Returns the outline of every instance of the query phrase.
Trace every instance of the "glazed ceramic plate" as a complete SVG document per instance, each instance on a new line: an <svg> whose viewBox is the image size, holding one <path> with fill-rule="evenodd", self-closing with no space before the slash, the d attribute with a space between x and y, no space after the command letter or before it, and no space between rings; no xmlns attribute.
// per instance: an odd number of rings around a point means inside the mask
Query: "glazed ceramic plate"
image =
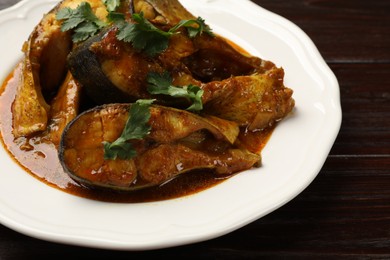
<svg viewBox="0 0 390 260"><path fill-rule="evenodd" d="M4 149L0 146L0 220L1 224L26 235L44 240L67 244L108 249L141 250L165 248L208 240L224 235L257 220L288 202L305 189L314 179L323 165L339 131L341 122L341 113L338 82L311 41L305 33L289 21L258 6L247 0L182 0L182 4L194 14L203 18L210 24L214 31L237 43L253 55L272 61L285 70L285 84L294 90L294 96L296 107L292 114L278 125L262 154L263 164L261 168L246 171L212 188L190 196L165 201L135 204L120 204L95 201L74 196L44 184L27 173L13 161ZM44 14L58 2L51 0L24 0L15 6L0 12L0 81L4 80L22 56L21 49L23 43Z"/></svg>

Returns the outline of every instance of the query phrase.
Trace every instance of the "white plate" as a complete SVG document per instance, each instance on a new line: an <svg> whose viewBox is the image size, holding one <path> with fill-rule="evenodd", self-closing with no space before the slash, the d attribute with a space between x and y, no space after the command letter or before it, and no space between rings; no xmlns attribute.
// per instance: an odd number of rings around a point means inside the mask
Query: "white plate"
<svg viewBox="0 0 390 260"><path fill-rule="evenodd" d="M247 0L182 0L182 4L195 14L204 18L214 30L237 43L253 54L272 61L286 70L285 83L294 90L296 108L294 114L279 124L263 152L263 164L261 168L244 172L215 187L191 196L159 202L135 204L119 204L94 201L71 195L46 185L26 173L0 147L0 220L2 224L21 233L40 239L61 243L109 249L144 250L170 247L208 240L228 233L256 220L287 203L307 187L317 175L323 165L339 131L341 122L341 113L338 82L307 35L291 22L264 9ZM24 0L15 6L0 12L0 81L3 81L21 56L21 47L34 27L46 12L54 6L57 1L51 0Z"/></svg>

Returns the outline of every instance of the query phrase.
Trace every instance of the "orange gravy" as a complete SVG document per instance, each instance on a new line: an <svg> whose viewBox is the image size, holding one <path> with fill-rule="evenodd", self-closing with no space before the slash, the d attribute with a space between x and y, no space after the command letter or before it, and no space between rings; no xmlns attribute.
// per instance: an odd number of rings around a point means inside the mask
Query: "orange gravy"
<svg viewBox="0 0 390 260"><path fill-rule="evenodd" d="M92 190L80 185L74 181L63 171L58 158L56 146L45 138L42 134L29 138L21 138L15 139L12 132L12 112L11 108L16 94L18 82L22 72L19 64L5 81L0 90L0 137L4 147L11 157L28 173L47 185L68 193L78 196L95 200L111 202L136 203L165 200L193 194L212 187L232 176L217 176L211 172L207 171L200 171L184 174L163 185L156 187L143 190L126 193L111 192L100 190ZM251 150L261 151L272 133L272 129L256 133L245 133L240 136L240 139L247 144L256 144L256 147L250 147Z"/></svg>

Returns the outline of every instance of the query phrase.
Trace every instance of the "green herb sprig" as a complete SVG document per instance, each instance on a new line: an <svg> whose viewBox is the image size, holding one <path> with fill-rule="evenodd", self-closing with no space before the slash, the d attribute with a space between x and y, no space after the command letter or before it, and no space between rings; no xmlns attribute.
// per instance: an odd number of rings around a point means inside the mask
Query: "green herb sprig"
<svg viewBox="0 0 390 260"><path fill-rule="evenodd" d="M166 32L158 28L148 21L141 12L133 14L132 18L135 23L129 23L125 22L118 24L119 31L117 37L120 40L131 43L135 49L143 52L149 56L152 57L164 51L168 48L170 37L177 33L181 27L185 27L187 29L189 37L193 38L205 32L210 35L214 36L209 26L205 24L205 21L201 18L194 20L183 20Z"/></svg>
<svg viewBox="0 0 390 260"><path fill-rule="evenodd" d="M192 103L186 110L193 111L201 111L203 108L202 98L204 91L199 87L194 85L190 85L181 87L177 87L172 84L172 79L169 73L165 72L161 74L154 72L149 72L147 78L147 85L148 83L147 89L149 93L153 94L157 94L168 95L172 97L179 98L184 98L188 100Z"/></svg>
<svg viewBox="0 0 390 260"><path fill-rule="evenodd" d="M107 7L107 11L110 12L114 12L119 8L121 4L121 0L102 0L106 7Z"/></svg>
<svg viewBox="0 0 390 260"><path fill-rule="evenodd" d="M56 20L63 20L61 30L65 32L73 29L74 33L72 37L73 42L79 42L83 41L96 34L103 28L108 24L100 19L93 13L91 6L88 2L82 2L76 9L72 9L68 7L60 9L56 15Z"/></svg>
<svg viewBox="0 0 390 260"><path fill-rule="evenodd" d="M146 100L142 99L131 105L129 112L129 116L125 126L121 135L118 139L111 143L109 142L103 142L104 148L104 158L107 160L114 160L118 158L125 160L133 158L137 155L136 151L130 142L127 141L134 140L141 140L151 132L151 128L148 122L151 116L149 108L155 100Z"/></svg>
<svg viewBox="0 0 390 260"><path fill-rule="evenodd" d="M117 38L122 41L126 42L131 43L135 49L139 51L143 51L148 56L152 57L162 52L168 48L169 38L173 33L163 31L156 27L146 19L144 18L143 13L137 14L136 12L132 17L135 23L122 22L117 24L119 30L118 31Z"/></svg>
<svg viewBox="0 0 390 260"><path fill-rule="evenodd" d="M213 37L215 37L215 36L210 27L206 24L204 19L200 17L199 16L196 20L190 19L192 20L182 20L176 25L170 29L170 31L175 32L179 30L179 28L184 27L187 29L188 34L190 38L193 38L197 36L202 34L204 32Z"/></svg>

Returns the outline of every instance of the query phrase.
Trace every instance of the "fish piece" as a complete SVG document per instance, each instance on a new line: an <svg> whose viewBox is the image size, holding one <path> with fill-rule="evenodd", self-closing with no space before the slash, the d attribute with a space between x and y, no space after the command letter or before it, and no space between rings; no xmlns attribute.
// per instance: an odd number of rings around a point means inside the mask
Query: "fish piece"
<svg viewBox="0 0 390 260"><path fill-rule="evenodd" d="M33 133L45 130L47 125L49 106L46 102L43 96L39 85L35 84L32 69L32 65L29 59L24 59L22 66L22 72L14 102L12 104L13 122L13 134L15 138L30 135Z"/></svg>
<svg viewBox="0 0 390 260"><path fill-rule="evenodd" d="M140 179L141 178L149 183L157 185L165 182L181 174L199 169L212 169L216 174L227 175L235 173L252 168L260 160L260 156L243 149L232 148L224 150L221 154L210 153L200 150L190 149L190 148L179 143L180 144L164 144L143 153L140 157L136 159L136 165L138 165ZM164 161L164 165L160 163Z"/></svg>
<svg viewBox="0 0 390 260"><path fill-rule="evenodd" d="M250 74L255 71L261 73L275 66L272 62L260 59L261 58L243 54L242 50L237 50L222 37L215 35L217 37L211 37L206 34L202 34L191 41L183 37L173 37L169 49L160 55L159 60L162 62L176 61L180 58L188 57L188 59L183 61L193 74L198 76L199 78L204 79L211 74L215 77L216 72L225 74L224 76L220 76L219 80L235 75L239 75ZM154 24L159 25L166 25L164 29L169 29L183 20L193 20L197 18L191 13L177 0L131 0L132 13L144 12L144 17ZM203 61L204 69L199 63ZM184 49L182 46L188 46ZM211 82L211 79L206 80Z"/></svg>
<svg viewBox="0 0 390 260"><path fill-rule="evenodd" d="M157 0L130 0L131 4L133 13L138 13L143 12L147 19L154 23L173 26L182 20L196 19L196 17L187 10L179 1L175 0L163 0L165 1Z"/></svg>
<svg viewBox="0 0 390 260"><path fill-rule="evenodd" d="M222 81L216 81L204 84L202 88L205 92L204 97L204 113L213 115L228 120L235 122L251 131L264 129L271 126L288 115L295 106L295 101L292 97L293 91L289 88L285 87L283 83L284 73L283 69L275 67L263 74L255 74L247 76L242 76L232 77Z"/></svg>
<svg viewBox="0 0 390 260"><path fill-rule="evenodd" d="M173 36L167 50L157 58L151 58L135 50L131 44L121 41L117 39L117 29L114 25L97 35L89 39L75 48L70 54L68 58L69 69L77 80L85 87L87 93L96 103L100 104L130 102L143 98L146 99L152 96L147 92L146 81L147 76L150 71L161 73L166 70L176 72L176 77L182 77L188 74L187 81L192 78L191 74L181 60L195 52L191 40L187 37L180 34ZM193 83L199 83L198 80L193 79ZM163 104L168 100L159 100Z"/></svg>
<svg viewBox="0 0 390 260"><path fill-rule="evenodd" d="M47 133L43 135L48 137L52 143L58 146L60 142L61 136L67 124L73 120L79 113L81 96L81 85L75 80L70 72L68 72L66 77L59 90L57 94L54 98L51 103L50 118L46 132Z"/></svg>
<svg viewBox="0 0 390 260"><path fill-rule="evenodd" d="M34 29L27 40L24 44L23 49L24 54L23 61L22 75L12 107L13 115L13 133L16 138L23 136L28 136L46 129L48 121L50 107L48 103L55 94L64 79L67 72L67 57L73 45L70 32L61 32L61 21L56 20L56 13L61 9L65 7L76 8L79 4L86 0L63 0L44 16L40 22ZM99 0L87 0L98 15L104 17L107 13L103 3Z"/></svg>
<svg viewBox="0 0 390 260"><path fill-rule="evenodd" d="M47 89L50 93L55 88L55 84L60 84L62 75L65 71L66 61L66 56L70 50L71 42L69 34L61 32L59 23L55 20L55 13L59 6L58 4L53 10L49 12L35 28L23 47L24 55L21 79L17 91L15 99L12 105L13 117L13 133L15 137L26 136L36 132L45 130L47 125L48 115L50 107L43 96L42 89ZM53 75L48 74L46 69L53 64ZM59 60L55 62L50 58L54 51L58 51L54 57Z"/></svg>
<svg viewBox="0 0 390 260"><path fill-rule="evenodd" d="M66 172L74 179L87 186L129 191L162 184L178 175L197 169L212 169L218 174L230 174L253 167L260 159L260 155L252 153L244 149L240 149L234 145L240 129L235 123L213 117L205 118L182 110L154 105L150 107L151 116L149 122L151 129L150 134L144 139L130 141L137 152L137 156L131 159L104 160L103 142L113 142L120 136L129 115L129 108L132 104L110 104L88 110L80 115L67 126L62 139L59 150L59 157Z"/></svg>
<svg viewBox="0 0 390 260"><path fill-rule="evenodd" d="M73 75L85 88L88 95L98 104L133 102L138 99L143 98L150 98L150 94L146 91L145 82L146 76L149 70L156 71L163 71L160 65L134 50L130 45L118 40L116 36L117 31L115 26L112 27L89 39L75 48L68 57L68 61L69 69Z"/></svg>
<svg viewBox="0 0 390 260"><path fill-rule="evenodd" d="M276 67L274 63L249 54L232 44L224 38L217 35L213 37L203 34L191 40L195 51L189 55L183 57L182 61L191 73L193 77L204 83L223 80L233 76L239 76L255 74L256 73L261 74Z"/></svg>

